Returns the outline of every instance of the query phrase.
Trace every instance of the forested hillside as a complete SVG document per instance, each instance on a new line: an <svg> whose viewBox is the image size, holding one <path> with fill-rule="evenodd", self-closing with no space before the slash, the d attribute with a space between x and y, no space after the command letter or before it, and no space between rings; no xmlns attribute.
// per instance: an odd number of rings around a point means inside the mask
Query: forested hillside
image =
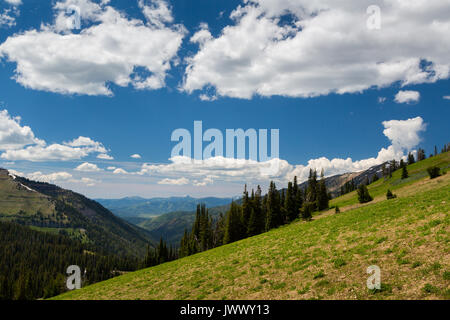
<svg viewBox="0 0 450 320"><path fill-rule="evenodd" d="M98 203L74 192L46 183L32 181L27 179L10 175L7 170L0 170L0 221L12 221L24 225L37 227L42 231L55 232L68 235L73 238L79 240L97 250L103 250L113 254L143 256L147 245L151 240L146 231L117 217Z"/></svg>
<svg viewBox="0 0 450 320"><path fill-rule="evenodd" d="M134 257L120 257L99 252L90 251L87 246L78 241L65 236L36 231L24 226L9 222L0 222L0 300L7 299L25 299L48 298L66 291L67 268L71 265L78 265L82 271L86 270L83 280L84 285L108 279L122 272L136 270L139 266L141 261Z"/></svg>

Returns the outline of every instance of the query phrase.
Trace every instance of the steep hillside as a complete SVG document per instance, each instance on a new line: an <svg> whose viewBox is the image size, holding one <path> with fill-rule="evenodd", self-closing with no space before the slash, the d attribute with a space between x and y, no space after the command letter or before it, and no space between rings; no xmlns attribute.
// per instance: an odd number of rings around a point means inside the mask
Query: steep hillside
<svg viewBox="0 0 450 320"><path fill-rule="evenodd" d="M0 221L10 221L33 227L41 231L49 231L68 235L100 250L114 254L143 256L150 239L149 235L143 230L117 217L98 203L72 191L66 190L50 184L31 181L27 179L10 175L7 170L0 170Z"/></svg>
<svg viewBox="0 0 450 320"><path fill-rule="evenodd" d="M450 161L448 153L408 167L412 177L401 181L397 171L391 179L377 182L369 189L375 196L375 200L367 205L356 204L355 195L349 194L334 200L334 204L341 204L341 214L334 214L332 210L315 215L312 222L299 221L263 234L169 263L132 273L61 295L56 299L312 299L450 299L450 173L432 180L426 176L426 167L438 163L443 167L448 167ZM366 288L366 268L375 264L381 268L381 290L371 291ZM399 198L387 200L382 195L388 187L392 187Z"/></svg>
<svg viewBox="0 0 450 320"><path fill-rule="evenodd" d="M368 189L371 195L376 199L383 199L388 189L394 192L399 189L412 184L420 180L422 180L428 177L427 168L431 166L437 166L444 170L448 170L450 167L450 152L447 152L410 165L406 167L410 176L406 179L401 179L401 170L394 171L392 178L385 179L381 179L369 185ZM330 206L334 206L338 205L339 207L346 206L358 203L356 192L356 191L334 199L330 202Z"/></svg>
<svg viewBox="0 0 450 320"><path fill-rule="evenodd" d="M67 276L66 272L68 265L79 265L81 270L88 270L83 279L84 283L92 283L108 279L118 274L118 269L122 272L136 270L139 266L139 259L129 257L125 258L112 255L104 255L100 252L93 251L80 242L63 235L36 231L16 223L4 222L0 221L0 300L25 300L51 297L66 291L65 280Z"/></svg>
<svg viewBox="0 0 450 320"><path fill-rule="evenodd" d="M42 215L49 216L55 212L55 206L49 197L32 190L18 181L15 176L9 174L7 170L0 169L0 214L4 217L8 217L20 213L24 215L30 215L40 211Z"/></svg>

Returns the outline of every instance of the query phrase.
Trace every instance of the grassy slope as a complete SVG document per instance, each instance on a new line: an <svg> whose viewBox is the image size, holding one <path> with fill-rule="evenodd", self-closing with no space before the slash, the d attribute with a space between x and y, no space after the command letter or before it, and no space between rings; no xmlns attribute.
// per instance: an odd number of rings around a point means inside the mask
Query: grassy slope
<svg viewBox="0 0 450 320"><path fill-rule="evenodd" d="M357 205L350 195L335 199L333 204L339 204L343 212L337 215L326 212L316 216L312 222L299 221L264 234L176 261L125 275L59 296L58 299L305 299L315 298L336 299L450 299L450 245L450 203L450 174L431 180L424 176L424 169L437 160L446 165L450 163L448 153L409 167L411 175L410 181L399 181L397 172L391 180L376 182L370 189L375 198L373 203L366 205ZM383 286L381 292L373 293L366 288L366 268L374 263L380 267ZM382 200L381 196L389 186L400 197L391 201Z"/></svg>
<svg viewBox="0 0 450 320"><path fill-rule="evenodd" d="M10 215L16 215L21 211L26 215L34 215L37 211L41 211L42 214L47 216L52 214L56 211L54 205L49 198L39 193L31 191L16 181L11 179L5 170L0 170L0 215L7 217Z"/></svg>
<svg viewBox="0 0 450 320"><path fill-rule="evenodd" d="M409 178L402 180L401 175L402 170L400 169L393 173L393 177L386 180L382 179L368 186L369 193L376 199L379 198L385 199L386 192L389 189L395 193L395 191L404 187L412 184L428 176L426 169L431 166L437 166L447 171L450 166L450 152L445 153L408 166ZM356 191L350 193L332 200L329 205L342 207L358 203Z"/></svg>

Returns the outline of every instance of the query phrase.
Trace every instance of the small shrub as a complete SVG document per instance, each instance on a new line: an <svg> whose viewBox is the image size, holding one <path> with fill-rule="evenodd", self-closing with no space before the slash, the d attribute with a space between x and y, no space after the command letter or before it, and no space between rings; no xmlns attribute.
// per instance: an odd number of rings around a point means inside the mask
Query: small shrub
<svg viewBox="0 0 450 320"><path fill-rule="evenodd" d="M336 206L335 208L335 212L336 214L340 213L340 209L339 206Z"/></svg>
<svg viewBox="0 0 450 320"><path fill-rule="evenodd" d="M328 280L324 279L319 281L315 284L316 287L320 287L327 286L331 283Z"/></svg>
<svg viewBox="0 0 450 320"><path fill-rule="evenodd" d="M450 271L445 271L443 275L444 280L450 280Z"/></svg>
<svg viewBox="0 0 450 320"><path fill-rule="evenodd" d="M301 289L300 289L296 292L300 295L302 295L308 292L310 288L310 287L311 286L307 285Z"/></svg>
<svg viewBox="0 0 450 320"><path fill-rule="evenodd" d="M339 268L346 265L345 259L344 261L342 258L338 258L334 260L334 266L335 268Z"/></svg>
<svg viewBox="0 0 450 320"><path fill-rule="evenodd" d="M286 287L286 283L284 282L280 282L282 283L272 283L271 285L272 289L277 290L284 289Z"/></svg>
<svg viewBox="0 0 450 320"><path fill-rule="evenodd" d="M389 238L385 236L380 238L379 237L376 241L375 239L375 244L379 244L386 241L386 240Z"/></svg>
<svg viewBox="0 0 450 320"><path fill-rule="evenodd" d="M392 293L392 285L383 283L381 283L381 285L380 289L375 289L377 288L371 289L369 289L369 292L373 294L380 293L388 293L388 294Z"/></svg>
<svg viewBox="0 0 450 320"><path fill-rule="evenodd" d="M397 198L397 196L391 192L392 191L388 189L387 192L386 196L387 200L393 199Z"/></svg>
<svg viewBox="0 0 450 320"><path fill-rule="evenodd" d="M313 279L323 278L325 275L323 270L321 270L316 274L314 275Z"/></svg>
<svg viewBox="0 0 450 320"><path fill-rule="evenodd" d="M431 167L427 168L427 171L430 177L430 179L433 179L439 177L441 175L440 172L440 168L436 166Z"/></svg>
<svg viewBox="0 0 450 320"><path fill-rule="evenodd" d="M438 262L433 263L430 267L431 270L433 271L437 271L441 269L442 267L442 265Z"/></svg>
<svg viewBox="0 0 450 320"><path fill-rule="evenodd" d="M427 283L423 288L423 291L427 293L435 293L435 294L439 292L439 289L430 284Z"/></svg>

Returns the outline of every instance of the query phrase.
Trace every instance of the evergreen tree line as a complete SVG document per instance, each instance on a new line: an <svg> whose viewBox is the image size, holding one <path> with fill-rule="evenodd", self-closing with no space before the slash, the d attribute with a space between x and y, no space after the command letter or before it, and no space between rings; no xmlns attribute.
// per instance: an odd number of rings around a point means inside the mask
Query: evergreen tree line
<svg viewBox="0 0 450 320"><path fill-rule="evenodd" d="M184 257L259 234L289 223L299 218L310 220L313 212L328 209L330 197L325 182L323 171L319 180L317 170L310 170L307 186L304 190L298 185L297 178L288 183L287 189L277 190L276 184L271 181L267 194L263 196L260 185L249 193L245 185L241 204L232 201L229 209L225 215L220 214L217 219L213 219L204 205L198 205L196 217L191 233L186 230L180 244L179 256Z"/></svg>
<svg viewBox="0 0 450 320"><path fill-rule="evenodd" d="M108 279L118 274L122 271L134 271L139 267L140 263L138 259L133 257L119 257L92 251L85 245L64 235L52 234L33 230L27 227L11 222L0 222L0 300L26 300L51 297L66 291L67 267L74 264L81 268L83 275L83 286Z"/></svg>
<svg viewBox="0 0 450 320"><path fill-rule="evenodd" d="M147 247L147 251L146 255L144 259L143 266L144 268L155 266L163 263L172 261L178 259L178 250L172 247L173 246L168 247L166 242L161 237L159 244L156 248L152 248L149 244Z"/></svg>
<svg viewBox="0 0 450 320"><path fill-rule="evenodd" d="M340 195L344 195L353 191L357 189L356 184L354 179L350 179L352 180L346 182L342 187L341 185L340 194Z"/></svg>

